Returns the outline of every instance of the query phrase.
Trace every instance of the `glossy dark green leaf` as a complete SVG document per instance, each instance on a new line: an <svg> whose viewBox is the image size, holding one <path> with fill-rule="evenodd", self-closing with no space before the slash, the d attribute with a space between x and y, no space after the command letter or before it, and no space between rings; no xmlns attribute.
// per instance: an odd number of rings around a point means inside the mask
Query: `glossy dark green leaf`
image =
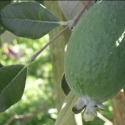
<svg viewBox="0 0 125 125"><path fill-rule="evenodd" d="M12 66L7 66L0 68L0 112L4 111L10 107L10 106L14 104L20 100L24 91L26 78L27 70L27 68L24 68L24 65L10 65Z"/></svg>
<svg viewBox="0 0 125 125"><path fill-rule="evenodd" d="M53 29L59 25L58 19L50 12L46 9L43 5L36 2L20 2L22 3L11 4L5 7L1 10L0 17L0 21L4 28L17 35L18 36L30 38L35 39L39 38L43 36Z"/></svg>
<svg viewBox="0 0 125 125"><path fill-rule="evenodd" d="M63 74L61 81L61 87L63 91L65 94L65 95L69 95L68 94L70 91L70 89L65 78L65 74Z"/></svg>

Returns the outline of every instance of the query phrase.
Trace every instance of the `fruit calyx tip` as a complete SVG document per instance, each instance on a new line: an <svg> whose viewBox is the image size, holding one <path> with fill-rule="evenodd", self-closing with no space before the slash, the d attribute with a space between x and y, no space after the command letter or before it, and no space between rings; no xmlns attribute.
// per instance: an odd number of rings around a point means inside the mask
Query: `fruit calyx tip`
<svg viewBox="0 0 125 125"><path fill-rule="evenodd" d="M86 122L87 121L93 121L94 119L97 115L97 110L96 112L97 108L103 110L105 109L104 105L98 100L94 99L89 98L91 97L84 96L83 97L79 97L79 98L72 109L72 111L76 114L80 113L84 108L84 112L83 116Z"/></svg>

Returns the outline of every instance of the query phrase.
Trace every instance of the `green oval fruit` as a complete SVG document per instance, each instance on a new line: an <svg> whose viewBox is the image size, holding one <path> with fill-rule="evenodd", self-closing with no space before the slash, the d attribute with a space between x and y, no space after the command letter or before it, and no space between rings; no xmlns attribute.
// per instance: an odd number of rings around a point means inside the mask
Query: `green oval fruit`
<svg viewBox="0 0 125 125"><path fill-rule="evenodd" d="M80 20L77 24L71 36L67 46L67 50L65 56L65 76L68 84L72 92L83 100L83 104L79 101L81 105L86 106L93 102L93 106L89 106L91 107L96 106L103 109L99 102L103 102L111 98L115 95L122 89L125 84L125 40L124 36L125 32L125 1L103 1L96 4L88 10L84 16ZM96 114L94 110L92 111L88 111L92 116ZM75 105L77 109L80 109L82 106L79 106L79 102ZM83 116L89 120L92 120L92 118L89 119L87 115Z"/></svg>

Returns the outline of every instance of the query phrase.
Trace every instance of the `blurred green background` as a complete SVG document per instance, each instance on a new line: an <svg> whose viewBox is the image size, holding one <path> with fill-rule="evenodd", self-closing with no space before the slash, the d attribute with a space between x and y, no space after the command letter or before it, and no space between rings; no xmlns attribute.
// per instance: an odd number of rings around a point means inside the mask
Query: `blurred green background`
<svg viewBox="0 0 125 125"><path fill-rule="evenodd" d="M53 92L52 67L50 60L50 56L49 49L48 47L37 59L37 60L32 63L28 68L28 75L24 94L22 98L19 102L3 113L0 114L0 125L3 125L8 121L14 118L15 116L15 120L12 120L14 121L10 123L13 125L17 125L22 124L25 122L25 125L50 125L54 123L55 119L57 116L57 111L55 108L55 103L52 97ZM17 64L25 64L28 59L39 49L49 40L49 36L47 35L42 38L37 40L33 40L24 38L19 38L15 39L12 41L1 42L0 57L0 61L4 66L8 65ZM24 118L18 118L16 120L16 115L23 115L20 117L26 117Z"/></svg>
<svg viewBox="0 0 125 125"><path fill-rule="evenodd" d="M28 75L26 83L25 91L21 100L3 113L0 113L0 125L54 125L54 123L57 117L57 110L55 106L56 103L53 98L53 89L54 91L53 84L53 79L50 52L48 47L43 53L28 67ZM42 38L37 40L33 40L25 38L22 38L18 37L18 38L11 41L11 39L7 41L3 40L1 40L1 44L0 55L0 61L4 66L8 65L17 64L22 63L20 64L25 64L28 59L38 50L49 40L49 35L47 35ZM106 112L102 111L101 110L101 114L112 121L112 108L110 105L110 101L109 101L105 103L106 107ZM103 125L104 123L103 121L98 118L96 118L93 122L89 122L85 123L83 119L83 124L86 125Z"/></svg>

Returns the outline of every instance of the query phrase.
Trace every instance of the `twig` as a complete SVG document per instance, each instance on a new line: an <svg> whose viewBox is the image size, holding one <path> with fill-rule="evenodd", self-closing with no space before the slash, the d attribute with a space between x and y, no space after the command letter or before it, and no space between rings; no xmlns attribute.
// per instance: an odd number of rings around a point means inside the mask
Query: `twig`
<svg viewBox="0 0 125 125"><path fill-rule="evenodd" d="M14 115L11 117L10 118L4 125L8 125L15 119L15 115Z"/></svg>
<svg viewBox="0 0 125 125"><path fill-rule="evenodd" d="M106 123L108 123L108 125L113 125L113 123L105 117L98 112L97 111L97 116Z"/></svg>
<svg viewBox="0 0 125 125"><path fill-rule="evenodd" d="M54 37L46 44L38 51L26 62L26 66L27 66L36 59L39 54L47 47L52 43L61 35L69 29L74 27L77 22L81 16L82 14L85 10L91 1L91 0L87 1L86 1L82 9L75 17L73 17L75 18L70 21L69 22L67 26ZM46 103L47 103L49 99L49 101L52 99L49 98L41 108L40 108L36 111L35 112L22 115L18 115L16 114L11 117L4 125L9 125L13 120L18 119L25 119L25 123L29 118L31 118L35 116L39 113L46 107Z"/></svg>
<svg viewBox="0 0 125 125"><path fill-rule="evenodd" d="M83 7L79 13L73 18L74 19L70 21L69 26L71 28L73 28L76 24L79 19L88 6L90 4L91 0L87 0L89 1L86 1Z"/></svg>
<svg viewBox="0 0 125 125"><path fill-rule="evenodd" d="M47 104L49 104L51 101L52 97L50 96L44 103L41 107L32 113L30 113L19 115L16 114L11 117L10 118L4 125L10 125L10 123L11 123L16 119L24 119L23 123L24 122L26 122L26 121L40 113L41 113L42 110L46 108ZM22 123L20 124L22 125Z"/></svg>
<svg viewBox="0 0 125 125"><path fill-rule="evenodd" d="M69 22L67 26L54 37L46 44L38 51L29 59L26 63L27 66L36 59L38 55L52 43L61 35L69 29L73 28L81 16L82 14L85 10L91 1L92 0L87 0L89 1L86 1L81 11L70 21Z"/></svg>
<svg viewBox="0 0 125 125"><path fill-rule="evenodd" d="M32 117L33 114L31 113L27 113L29 114L19 115L16 114L11 117L10 118L4 125L10 125L10 123L16 119L22 119Z"/></svg>
<svg viewBox="0 0 125 125"><path fill-rule="evenodd" d="M65 28L54 37L46 44L38 51L28 60L26 64L28 65L35 60L38 55L47 47L53 42L62 34L70 28L67 26Z"/></svg>

